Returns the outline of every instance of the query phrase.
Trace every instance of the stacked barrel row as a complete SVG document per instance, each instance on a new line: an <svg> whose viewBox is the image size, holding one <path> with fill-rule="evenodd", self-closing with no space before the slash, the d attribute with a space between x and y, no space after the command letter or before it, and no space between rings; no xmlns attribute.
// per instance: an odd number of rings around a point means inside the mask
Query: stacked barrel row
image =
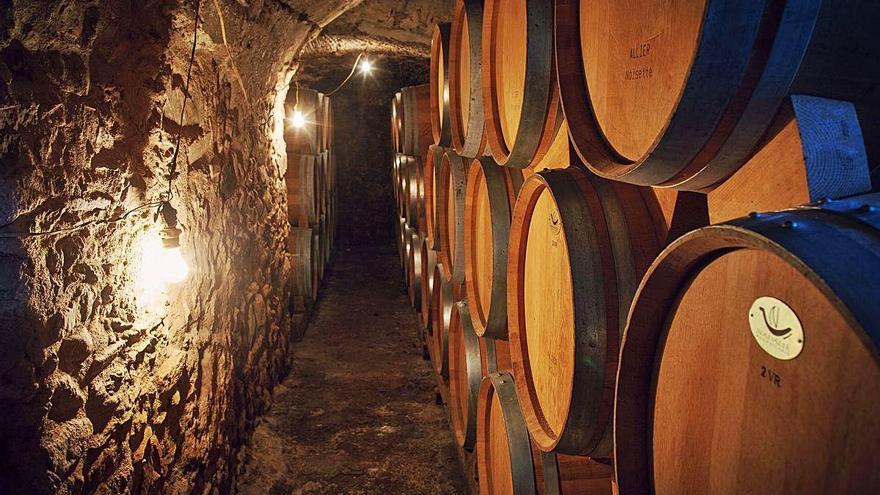
<svg viewBox="0 0 880 495"><path fill-rule="evenodd" d="M405 88L392 104L393 177L398 204L401 254L411 298L419 313L435 371L446 391L453 430L461 448L475 454L481 493L643 494L648 493L878 493L880 468L873 452L880 443L880 307L873 302L880 287L880 199L870 191L865 141L875 140L880 80L879 64L854 63L855 58L880 56L870 36L878 8L865 2L785 2L772 6L752 2L575 0L457 1L452 22L434 30L429 87ZM423 108L430 107L431 146L424 148ZM406 146L417 121L420 149ZM406 105L406 94L419 94L417 111Z"/></svg>
<svg viewBox="0 0 880 495"><path fill-rule="evenodd" d="M337 221L337 200L335 155L333 144L333 112L330 98L316 91L296 86L289 90L285 103L287 114L284 137L287 149L287 170L285 175L290 226L289 251L292 256L292 305L294 313L301 323L307 321L332 251Z"/></svg>
<svg viewBox="0 0 880 495"><path fill-rule="evenodd" d="M425 164L432 159L427 149L433 142L430 120L431 113L429 89L428 84L403 88L392 100L391 116L392 144L393 150L392 177L397 216L395 223L401 267L407 286L409 299L414 308L420 310L426 302L424 295L431 282L425 273L435 262L433 256L429 259L423 257L433 253L425 243L429 219L424 207L425 181L423 174ZM419 331L419 336L424 341L424 335Z"/></svg>

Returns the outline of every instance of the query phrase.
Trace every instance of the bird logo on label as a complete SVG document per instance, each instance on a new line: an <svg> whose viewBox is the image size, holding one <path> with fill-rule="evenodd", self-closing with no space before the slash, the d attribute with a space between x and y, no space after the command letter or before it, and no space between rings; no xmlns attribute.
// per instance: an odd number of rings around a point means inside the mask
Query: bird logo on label
<svg viewBox="0 0 880 495"><path fill-rule="evenodd" d="M761 313L768 331L775 336L779 337L788 338L792 330L791 327L780 329L776 328L779 323L779 312L778 307L774 305L770 308L769 315L769 319L767 312L764 307L758 307Z"/></svg>
<svg viewBox="0 0 880 495"><path fill-rule="evenodd" d="M756 298L752 304L748 314L749 325L753 336L760 347L769 354L780 360L789 360L795 358L801 353L804 343L804 330L799 319L792 308L777 298L766 296Z"/></svg>

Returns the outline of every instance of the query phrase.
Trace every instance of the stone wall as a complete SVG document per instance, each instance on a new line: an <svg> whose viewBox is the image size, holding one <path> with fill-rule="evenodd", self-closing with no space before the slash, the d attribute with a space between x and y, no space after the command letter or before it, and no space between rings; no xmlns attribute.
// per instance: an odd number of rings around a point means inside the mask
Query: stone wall
<svg viewBox="0 0 880 495"><path fill-rule="evenodd" d="M179 119L194 24L193 2L57 1L32 1L0 5L0 328L0 485L19 493L218 493L230 488L236 453L268 399L270 390L286 370L289 344L287 225L283 175L286 166L281 137L281 104L292 74L291 58L328 22L360 1L202 0L197 52L185 115ZM192 270L186 280L162 293L146 294L139 282L141 244L157 235L151 210L142 210L109 224L123 213L157 199L166 188L174 138L180 132L182 143L173 199L183 228L182 250ZM93 221L88 227L41 236L11 237L10 233L63 229ZM219 6L229 48L224 47Z"/></svg>

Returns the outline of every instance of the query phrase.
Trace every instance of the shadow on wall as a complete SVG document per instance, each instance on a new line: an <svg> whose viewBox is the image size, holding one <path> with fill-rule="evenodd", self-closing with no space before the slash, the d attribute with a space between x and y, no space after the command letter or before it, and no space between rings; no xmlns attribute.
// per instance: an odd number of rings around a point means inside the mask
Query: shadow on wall
<svg viewBox="0 0 880 495"><path fill-rule="evenodd" d="M428 82L429 75L429 58L369 55L375 69L366 77L359 72L340 90L332 96L335 123L334 144L336 152L339 217L337 240L342 248L369 245L389 245L394 242L393 209L393 193L391 185L391 162L393 155L390 142L390 100L401 87ZM356 54L343 56L316 56L302 60L300 84L326 93L333 90L349 73ZM321 66L334 68L323 73L320 79L312 80L307 79L309 71Z"/></svg>

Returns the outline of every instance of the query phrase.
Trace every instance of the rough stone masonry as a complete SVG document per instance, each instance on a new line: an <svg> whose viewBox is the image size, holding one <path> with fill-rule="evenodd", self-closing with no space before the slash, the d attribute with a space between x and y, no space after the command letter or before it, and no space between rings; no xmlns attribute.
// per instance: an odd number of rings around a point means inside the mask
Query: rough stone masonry
<svg viewBox="0 0 880 495"><path fill-rule="evenodd" d="M283 138L284 99L298 64L296 56L330 23L345 12L361 12L322 44L328 54L387 46L390 38L401 38L389 48L414 57L425 55L435 12L452 10L450 0L374 0L173 0L161 1L16 0L0 2L0 487L13 493L227 493L232 489L239 450L269 402L271 389L289 369L290 345L288 224L284 177L287 164ZM167 189L177 135L182 143L171 189L182 229L181 249L190 266L189 278L162 294L145 294L139 282L142 244L157 232L152 208L137 209L158 200ZM197 44L188 94L184 94L198 4ZM50 235L18 236L14 233L57 231Z"/></svg>
<svg viewBox="0 0 880 495"><path fill-rule="evenodd" d="M93 221L87 228L45 236L0 238L0 486L9 493L213 493L229 491L237 448L266 404L270 389L286 371L289 346L287 224L283 176L286 165L278 110L294 70L293 55L326 24L358 1L201 1L198 43L186 114L179 122L194 25L194 1L35 1L1 2L0 13L0 221L2 233L57 230ZM141 242L154 232L153 210L139 211L116 223L103 222L158 198L167 187L169 163L177 133L183 137L173 200L183 228L182 249L191 266L189 278L156 301L146 301L137 288ZM218 8L222 14L228 49L224 45ZM240 85L231 60L242 76Z"/></svg>

